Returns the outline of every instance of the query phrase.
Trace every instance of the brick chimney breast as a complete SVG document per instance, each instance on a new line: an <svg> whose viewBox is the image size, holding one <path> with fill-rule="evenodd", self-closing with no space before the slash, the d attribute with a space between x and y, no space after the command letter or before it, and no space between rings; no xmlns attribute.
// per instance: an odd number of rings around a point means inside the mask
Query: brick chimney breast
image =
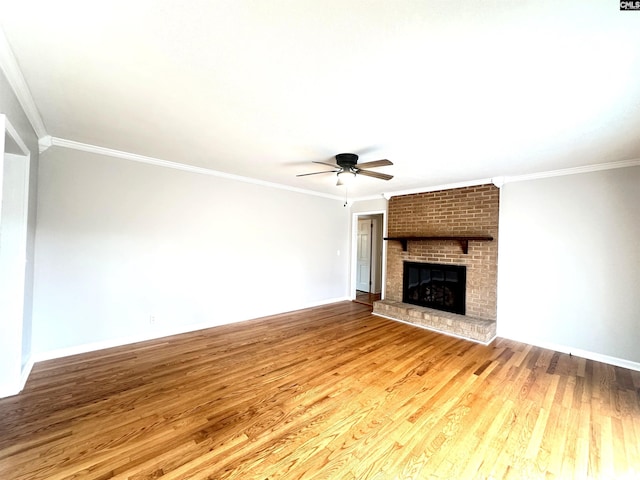
<svg viewBox="0 0 640 480"><path fill-rule="evenodd" d="M491 184L483 185L392 197L389 201L388 212L388 237L419 236L490 235L495 240L486 242L469 241L468 253L464 255L459 242L453 240L409 241L405 253L399 241L388 241L385 299L402 303L403 261L463 265L467 267L466 316L496 321L497 301L497 260L499 204L499 189Z"/></svg>

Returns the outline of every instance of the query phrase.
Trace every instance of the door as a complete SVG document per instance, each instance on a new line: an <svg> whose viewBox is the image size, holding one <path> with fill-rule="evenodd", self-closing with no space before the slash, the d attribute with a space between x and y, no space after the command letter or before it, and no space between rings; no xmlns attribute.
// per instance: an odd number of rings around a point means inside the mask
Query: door
<svg viewBox="0 0 640 480"><path fill-rule="evenodd" d="M372 232L373 224L371 219L358 219L357 244L357 255L356 278L356 289L365 292L371 292L371 268L372 246Z"/></svg>

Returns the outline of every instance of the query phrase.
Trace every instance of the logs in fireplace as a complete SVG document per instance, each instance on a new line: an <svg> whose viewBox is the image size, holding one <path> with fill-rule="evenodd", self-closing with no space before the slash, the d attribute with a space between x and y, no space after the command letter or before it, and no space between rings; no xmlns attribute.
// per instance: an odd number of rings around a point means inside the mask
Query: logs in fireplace
<svg viewBox="0 0 640 480"><path fill-rule="evenodd" d="M403 303L407 303L465 315L466 277L466 266L410 262L404 262L403 285Z"/></svg>

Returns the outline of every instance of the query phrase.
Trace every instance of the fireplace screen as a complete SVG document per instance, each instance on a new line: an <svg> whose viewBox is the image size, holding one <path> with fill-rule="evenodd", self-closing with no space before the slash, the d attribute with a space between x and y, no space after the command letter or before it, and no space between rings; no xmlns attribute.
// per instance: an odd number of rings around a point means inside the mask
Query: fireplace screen
<svg viewBox="0 0 640 480"><path fill-rule="evenodd" d="M466 266L409 262L404 262L403 289L403 302L465 315Z"/></svg>

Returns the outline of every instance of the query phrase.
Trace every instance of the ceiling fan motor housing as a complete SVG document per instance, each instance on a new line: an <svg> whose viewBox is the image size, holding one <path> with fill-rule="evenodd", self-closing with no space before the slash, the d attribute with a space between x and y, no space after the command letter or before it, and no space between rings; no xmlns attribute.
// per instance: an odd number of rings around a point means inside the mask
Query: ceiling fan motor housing
<svg viewBox="0 0 640 480"><path fill-rule="evenodd" d="M356 165L359 158L357 154L349 153L340 153L335 156L337 164L342 167L348 170Z"/></svg>

